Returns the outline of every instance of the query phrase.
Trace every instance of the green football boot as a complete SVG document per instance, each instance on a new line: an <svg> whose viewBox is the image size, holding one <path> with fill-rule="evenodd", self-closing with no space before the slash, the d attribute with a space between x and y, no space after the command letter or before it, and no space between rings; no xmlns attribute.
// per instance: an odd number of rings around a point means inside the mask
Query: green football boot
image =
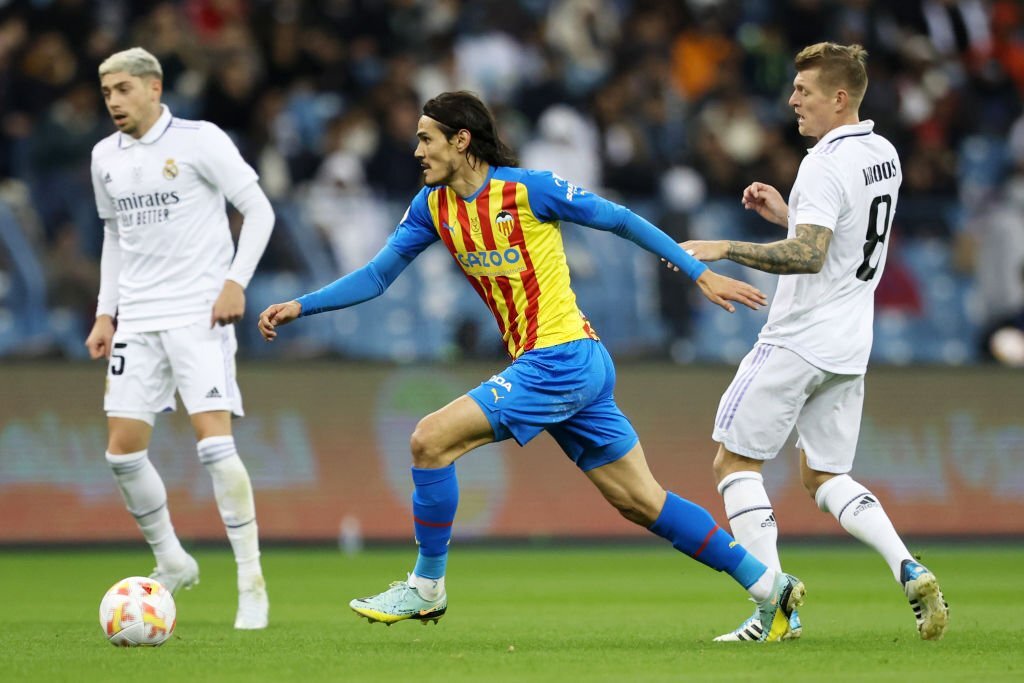
<svg viewBox="0 0 1024 683"><path fill-rule="evenodd" d="M759 642L775 642L783 640L785 635L790 631L790 622L793 612L804 603L805 591L804 583L795 577L785 573L779 572L775 580L771 593L768 598L757 603L757 612L758 620L762 628L759 638Z"/></svg>
<svg viewBox="0 0 1024 683"><path fill-rule="evenodd" d="M714 638L714 642L760 642L763 630L759 616L759 609L755 608L754 614L734 630ZM800 638L802 634L802 624L795 608L789 617L789 627L786 633L782 636L780 640L794 640Z"/></svg>
<svg viewBox="0 0 1024 683"><path fill-rule="evenodd" d="M389 589L375 596L354 599L349 604L350 608L360 616L365 617L370 623L379 622L389 625L406 619L416 619L425 625L431 620L436 624L446 612L447 606L446 593L442 593L436 600L426 600L422 598L416 588L405 581L396 581L391 583Z"/></svg>

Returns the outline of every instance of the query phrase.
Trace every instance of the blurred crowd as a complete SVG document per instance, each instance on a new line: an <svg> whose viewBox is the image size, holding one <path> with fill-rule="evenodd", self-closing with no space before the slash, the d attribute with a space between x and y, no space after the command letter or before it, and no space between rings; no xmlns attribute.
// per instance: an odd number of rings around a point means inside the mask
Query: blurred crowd
<svg viewBox="0 0 1024 683"><path fill-rule="evenodd" d="M352 270L374 253L393 226L386 202L404 203L419 189L419 169L411 155L421 103L441 91L462 88L478 91L496 112L504 136L528 167L546 168L622 201L658 206L658 225L681 240L688 236L691 211L713 199L738 200L741 189L755 178L788 191L809 140L799 138L788 100L796 50L824 39L867 47L870 84L861 111L901 152L905 177L897 235L939 241L951 251L956 269L975 280L979 327L1002 326L1024 312L1024 7L1016 0L325 0L187 0L139 3L128 0L0 0L0 214L10 213L26 241L43 256L48 306L69 308L92 318L102 233L93 202L88 170L91 147L113 130L98 91L96 67L109 53L140 44L163 63L165 101L176 116L214 121L233 137L274 201L297 204L330 253L337 272ZM302 260L279 233L261 267L270 270L300 269ZM690 314L687 300L666 296L661 311L676 335L687 335ZM897 273L878 296L896 306L914 306ZM775 234L752 218L747 228L756 239ZM9 268L12 247L0 251L0 275Z"/></svg>

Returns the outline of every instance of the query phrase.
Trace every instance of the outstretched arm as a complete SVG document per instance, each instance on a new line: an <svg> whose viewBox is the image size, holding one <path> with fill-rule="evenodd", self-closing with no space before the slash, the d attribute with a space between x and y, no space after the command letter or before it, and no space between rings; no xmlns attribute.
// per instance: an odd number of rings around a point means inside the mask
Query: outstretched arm
<svg viewBox="0 0 1024 683"><path fill-rule="evenodd" d="M676 270L682 270L698 284L704 296L730 313L736 311L730 300L755 310L767 302L767 296L752 285L713 273L702 263L684 250L670 237L648 221L624 207L545 173L530 172L531 203L537 216L544 220L563 219L593 228L613 232L670 262Z"/></svg>
<svg viewBox="0 0 1024 683"><path fill-rule="evenodd" d="M271 341L277 336L276 327L286 324L297 318L353 306L378 296L386 290L411 262L411 258L404 256L389 245L384 247L367 265L314 292L302 296L295 300L271 305L261 313L258 324L259 330L266 341Z"/></svg>
<svg viewBox="0 0 1024 683"><path fill-rule="evenodd" d="M832 230L821 226L806 224L796 225L796 237L765 244L734 241L687 241L680 246L702 261L725 259L766 272L778 274L811 274L819 272L823 266L832 237Z"/></svg>
<svg viewBox="0 0 1024 683"><path fill-rule="evenodd" d="M663 232L642 218L627 209L616 206L619 220L607 229L622 237L629 239L651 252L660 255L664 259L671 258L674 263L683 263L685 272L694 279L704 296L710 301L731 313L736 311L730 301L738 302L754 310L767 303L767 298L764 293L747 283L714 273L682 248Z"/></svg>
<svg viewBox="0 0 1024 683"><path fill-rule="evenodd" d="M669 236L641 217L626 208L599 198L591 227L608 230L675 264L682 264L682 270L696 282L704 296L710 301L731 313L736 309L730 302L740 303L754 310L768 303L764 293L747 283L716 274L673 241Z"/></svg>
<svg viewBox="0 0 1024 683"><path fill-rule="evenodd" d="M565 220L596 229L612 232L673 263L694 281L708 268L683 251L674 240L648 221L625 207L579 187L548 172L538 171L527 171L523 179L529 189L529 201L535 215L542 220Z"/></svg>
<svg viewBox="0 0 1024 683"><path fill-rule="evenodd" d="M696 281L708 268L699 261L688 254L665 233L645 219L622 206L604 200L598 203L591 222L586 225L597 229L606 230L635 243L646 250L674 263L692 279Z"/></svg>

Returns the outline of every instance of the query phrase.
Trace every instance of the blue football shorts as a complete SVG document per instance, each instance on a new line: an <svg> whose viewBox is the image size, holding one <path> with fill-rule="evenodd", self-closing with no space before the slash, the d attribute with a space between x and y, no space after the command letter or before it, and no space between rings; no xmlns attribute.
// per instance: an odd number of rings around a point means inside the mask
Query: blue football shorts
<svg viewBox="0 0 1024 683"><path fill-rule="evenodd" d="M482 408L492 427L496 442L512 438L522 447L543 430L549 432L566 454L585 472L617 460L629 452L638 441L637 433L615 402L613 394L616 376L613 362L602 342L584 339L525 352L508 367L468 393Z"/></svg>

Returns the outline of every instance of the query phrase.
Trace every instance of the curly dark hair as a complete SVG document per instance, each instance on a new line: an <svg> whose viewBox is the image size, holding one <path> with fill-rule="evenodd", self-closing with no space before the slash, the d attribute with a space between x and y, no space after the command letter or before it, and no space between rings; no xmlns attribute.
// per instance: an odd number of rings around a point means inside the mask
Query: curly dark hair
<svg viewBox="0 0 1024 683"><path fill-rule="evenodd" d="M493 166L514 166L518 164L518 160L514 152L498 137L496 124L493 115L476 94L466 91L455 91L442 93L424 103L422 114L437 122L441 130L449 140L460 130L464 129L470 132L471 138L467 153Z"/></svg>

